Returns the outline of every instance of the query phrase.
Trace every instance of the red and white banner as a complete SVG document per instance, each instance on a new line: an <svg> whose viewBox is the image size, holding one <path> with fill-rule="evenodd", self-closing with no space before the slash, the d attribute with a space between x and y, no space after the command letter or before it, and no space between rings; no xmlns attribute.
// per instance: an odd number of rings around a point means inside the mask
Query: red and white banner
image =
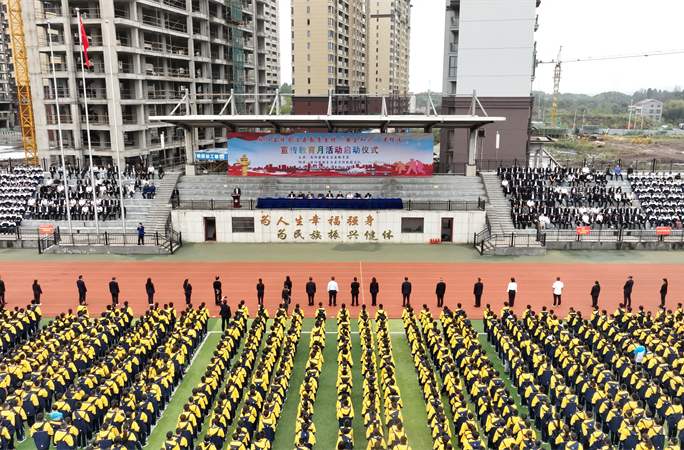
<svg viewBox="0 0 684 450"><path fill-rule="evenodd" d="M576 228L576 235L589 235L590 233L590 227L588 226L581 226Z"/></svg>

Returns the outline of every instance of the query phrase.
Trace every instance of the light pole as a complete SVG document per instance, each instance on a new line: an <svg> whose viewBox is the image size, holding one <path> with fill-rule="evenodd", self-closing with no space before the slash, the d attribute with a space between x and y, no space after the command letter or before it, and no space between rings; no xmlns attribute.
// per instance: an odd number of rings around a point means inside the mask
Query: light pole
<svg viewBox="0 0 684 450"><path fill-rule="evenodd" d="M112 108L110 116L110 123L113 116L114 132L114 138L111 143L115 146L118 169L117 173L118 177L121 213L123 233L126 234L126 224L122 175L122 169L120 157L118 123L116 111L116 102L115 103L112 97ZM111 86L111 92L115 92L115 84L116 80L114 74L112 63L113 56L110 48L110 57L108 58L109 78L108 82ZM105 19L105 29L103 32L103 37L107 36L105 43L105 48L109 49L108 41L109 21Z"/></svg>
<svg viewBox="0 0 684 450"><path fill-rule="evenodd" d="M50 54L53 78L55 98L55 103L57 116L58 130L58 136L61 155L62 169L62 174L63 178L66 203L66 208L69 233L73 234L71 218L71 208L69 196L69 188L66 176L66 171L65 156L63 142L63 137L61 125L61 121L59 99L57 80L54 62L53 46L50 21L47 21L48 29L48 37L50 48Z"/></svg>

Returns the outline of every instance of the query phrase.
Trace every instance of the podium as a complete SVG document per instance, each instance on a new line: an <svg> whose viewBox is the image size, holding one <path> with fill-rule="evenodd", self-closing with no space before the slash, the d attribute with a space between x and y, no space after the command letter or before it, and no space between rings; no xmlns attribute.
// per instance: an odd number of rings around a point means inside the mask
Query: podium
<svg viewBox="0 0 684 450"><path fill-rule="evenodd" d="M231 195L233 199L233 208L241 208L240 199L240 195L236 194L231 194Z"/></svg>

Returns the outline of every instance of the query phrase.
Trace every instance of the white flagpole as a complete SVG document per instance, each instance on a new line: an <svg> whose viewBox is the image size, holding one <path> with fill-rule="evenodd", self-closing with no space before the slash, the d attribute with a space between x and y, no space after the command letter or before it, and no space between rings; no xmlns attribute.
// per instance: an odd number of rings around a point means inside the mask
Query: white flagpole
<svg viewBox="0 0 684 450"><path fill-rule="evenodd" d="M115 111L117 106L116 102L113 102L113 108L110 115L110 123L113 117L115 140L112 140L112 144L115 145L118 169L118 176L120 199L120 208L122 221L123 233L126 234L126 224L124 202L124 198L122 174L122 168L120 156L118 125ZM108 63L110 74L108 82L111 82L112 92L116 90L115 84L116 80L114 74L112 63L112 55L108 58ZM109 26L109 21L105 19L105 30L103 30L103 37L108 36ZM106 47L110 47L107 44ZM108 38L106 44L108 43Z"/></svg>
<svg viewBox="0 0 684 450"><path fill-rule="evenodd" d="M47 21L48 29L48 35L52 70L54 86L55 100L55 104L57 112L58 132L59 142L61 154L62 169L62 173L66 198L66 207L69 233L73 234L71 218L71 208L69 196L69 188L67 178L67 171L65 161L65 156L63 142L63 137L61 125L61 121L59 99L57 80L54 62L54 56L50 21Z"/></svg>
<svg viewBox="0 0 684 450"><path fill-rule="evenodd" d="M99 215L97 209L97 191L95 183L93 167L93 160L91 139L90 135L89 116L87 97L87 90L84 63L84 52L83 39L81 31L81 17L79 8L75 8L78 20L78 33L80 45L82 78L84 99L87 136L89 155L91 184L93 192L93 206L95 214L95 220L96 232L99 236Z"/></svg>

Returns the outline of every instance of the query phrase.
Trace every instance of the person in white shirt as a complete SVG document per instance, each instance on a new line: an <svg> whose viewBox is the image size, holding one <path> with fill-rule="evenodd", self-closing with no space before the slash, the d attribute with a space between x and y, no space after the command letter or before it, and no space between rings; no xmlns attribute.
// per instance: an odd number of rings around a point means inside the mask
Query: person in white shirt
<svg viewBox="0 0 684 450"><path fill-rule="evenodd" d="M511 282L508 284L507 293L508 291L509 301L508 303L510 307L514 307L515 298L517 291L517 283L515 282L515 278L510 278Z"/></svg>
<svg viewBox="0 0 684 450"><path fill-rule="evenodd" d="M556 283L555 281L552 286L553 290L553 306L560 306L561 304L561 296L564 285L561 281L560 277L557 277Z"/></svg>
<svg viewBox="0 0 684 450"><path fill-rule="evenodd" d="M331 281L328 283L327 290L329 294L329 306L336 306L336 296L339 289L338 286L337 282L335 280L335 276L331 277Z"/></svg>

